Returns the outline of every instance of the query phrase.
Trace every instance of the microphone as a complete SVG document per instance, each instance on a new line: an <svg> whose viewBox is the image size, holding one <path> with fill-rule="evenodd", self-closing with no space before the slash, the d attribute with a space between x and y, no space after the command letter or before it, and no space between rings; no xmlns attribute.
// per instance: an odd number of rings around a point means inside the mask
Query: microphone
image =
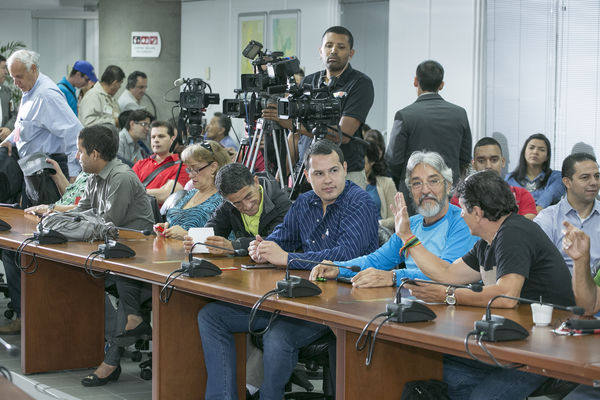
<svg viewBox="0 0 600 400"><path fill-rule="evenodd" d="M405 284L415 284L413 285L426 284L439 285L449 287L470 289L475 292L481 292L483 288L481 284L470 284L468 285L444 283L435 281L430 281L419 279L415 279L403 278L401 283L397 289L395 298L393 303L389 303L386 307L386 311L391 314L390 321L402 323L430 321L438 317L431 309L421 302L410 299L401 299L401 290Z"/></svg>
<svg viewBox="0 0 600 400"><path fill-rule="evenodd" d="M174 87L176 87L180 86L184 83L185 79L186 78L180 78L176 79L173 83Z"/></svg>
<svg viewBox="0 0 600 400"><path fill-rule="evenodd" d="M105 243L99 245L97 250L105 259L109 259L126 258L134 257L136 254L134 250L128 246L115 240L109 240L109 230L107 230L104 239L105 239ZM113 227L118 230L129 231L133 232L140 233L146 236L153 235L154 233L153 231L148 229L142 230L138 230L130 228L120 227Z"/></svg>
<svg viewBox="0 0 600 400"><path fill-rule="evenodd" d="M218 266L203 258L194 258L193 254L193 250L196 245L202 244L207 245L200 242L195 242L190 250L188 257L188 261L181 262L181 268L186 276L194 278L197 277L210 277L220 275L222 272Z"/></svg>
<svg viewBox="0 0 600 400"><path fill-rule="evenodd" d="M568 311L577 315L584 315L584 308L576 306L563 306L545 302L532 300L520 297L507 296L502 294L494 296L490 299L486 307L486 311L484 317L481 321L475 321L474 328L477 335L485 341L495 342L500 341L521 340L529 336L529 332L522 326L516 322L498 315L491 315L491 305L497 298L506 298L529 304L536 304L547 305L562 310Z"/></svg>
<svg viewBox="0 0 600 400"><path fill-rule="evenodd" d="M457 284L453 284L427 280L419 279L402 278L402 284L406 283L415 285L419 286L419 283L438 285L447 287L460 288L470 289L474 292L481 292L483 289L483 285L479 283L472 283L467 285ZM401 298L400 290L398 290L396 294L396 298L395 302L398 303L400 302Z"/></svg>
<svg viewBox="0 0 600 400"><path fill-rule="evenodd" d="M195 242L193 246L198 245L203 245L205 246L219 249L224 250L230 253L235 256L248 256L248 250L246 249L231 249L215 245L205 243L201 242ZM190 253L191 255L191 250Z"/></svg>
<svg viewBox="0 0 600 400"><path fill-rule="evenodd" d="M317 265L321 264L324 265L330 266L347 269L353 272L359 272L361 271L361 267L355 265L353 266L340 266L332 263L322 262L312 260L296 258L292 260L310 263Z"/></svg>
<svg viewBox="0 0 600 400"><path fill-rule="evenodd" d="M298 276L290 276L289 265L295 261L302 261L315 262L311 260L293 259L287 263L286 268L285 277L283 280L277 281L276 287L279 295L283 297L293 298L302 297L307 297L321 294L322 290L314 283Z"/></svg>

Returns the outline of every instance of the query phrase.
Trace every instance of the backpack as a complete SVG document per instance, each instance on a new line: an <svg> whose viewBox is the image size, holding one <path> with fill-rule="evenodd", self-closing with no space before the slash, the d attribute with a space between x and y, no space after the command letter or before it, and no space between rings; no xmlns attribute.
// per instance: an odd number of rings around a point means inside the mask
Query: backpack
<svg viewBox="0 0 600 400"><path fill-rule="evenodd" d="M40 232L45 229L51 229L60 233L66 237L68 241L87 241L100 240L104 241L107 237L114 240L118 237L118 229L110 222L107 223L103 218L97 215L95 209L90 209L82 212L70 211L59 213L53 213L43 218L39 223L37 228Z"/></svg>

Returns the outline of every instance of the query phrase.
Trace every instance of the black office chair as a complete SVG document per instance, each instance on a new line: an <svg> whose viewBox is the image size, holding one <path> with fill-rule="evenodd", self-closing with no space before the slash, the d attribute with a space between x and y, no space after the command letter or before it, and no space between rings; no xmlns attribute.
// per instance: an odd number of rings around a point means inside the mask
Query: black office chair
<svg viewBox="0 0 600 400"><path fill-rule="evenodd" d="M549 378L532 393L528 397L528 398L544 396L551 400L560 400L567 396L567 395L579 384L559 379Z"/></svg>
<svg viewBox="0 0 600 400"><path fill-rule="evenodd" d="M289 400L296 399L300 400L309 399L335 399L335 342L336 338L332 331L329 332L309 345L303 347L299 350L298 359L299 366L296 367L286 386L286 390L285 399ZM322 380L323 392L313 392L314 388L310 380ZM251 336L251 339L255 346L263 351L263 344L262 337ZM292 384L302 387L307 392L291 392L292 388Z"/></svg>
<svg viewBox="0 0 600 400"><path fill-rule="evenodd" d="M290 379L286 388L286 393L284 397L287 400L324 399L335 399L335 376L336 372L335 365L336 357L335 353L336 345L336 338L331 330L328 333L312 343L300 349L298 358L299 364L303 364L304 368L296 368ZM314 386L309 382L311 380L322 379L322 393L313 392ZM293 383L307 390L306 392L290 392Z"/></svg>

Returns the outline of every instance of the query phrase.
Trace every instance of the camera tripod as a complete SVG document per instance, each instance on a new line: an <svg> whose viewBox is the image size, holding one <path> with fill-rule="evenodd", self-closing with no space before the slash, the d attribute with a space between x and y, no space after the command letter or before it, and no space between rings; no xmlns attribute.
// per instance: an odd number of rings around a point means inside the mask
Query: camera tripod
<svg viewBox="0 0 600 400"><path fill-rule="evenodd" d="M293 169L289 147L287 142L286 131L273 121L260 118L256 120L254 132L248 128L248 136L243 138L240 142L240 146L234 160L242 163L254 174L257 158L264 137L264 148L263 155L265 167L265 171L273 175L277 175L282 189L286 188L286 183L283 166L282 157L287 157L288 166L290 173L293 173ZM271 146L273 147L276 164L275 163L276 171L269 171L269 155Z"/></svg>

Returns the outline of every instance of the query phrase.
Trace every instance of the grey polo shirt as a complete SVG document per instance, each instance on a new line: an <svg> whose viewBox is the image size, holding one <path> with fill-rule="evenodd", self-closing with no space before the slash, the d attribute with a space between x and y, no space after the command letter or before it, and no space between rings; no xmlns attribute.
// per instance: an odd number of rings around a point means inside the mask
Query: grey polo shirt
<svg viewBox="0 0 600 400"><path fill-rule="evenodd" d="M139 146L126 129L122 129L119 133L119 148L117 154L124 159L128 160L134 164L138 161L142 160L143 158L140 147Z"/></svg>
<svg viewBox="0 0 600 400"><path fill-rule="evenodd" d="M106 165L100 173L92 175L88 180L83 196L74 211L83 211L93 208L97 209L97 213L107 221L112 222L118 227L124 227L139 230L152 229L154 218L149 199L144 188L139 179L131 169L119 160L115 158Z"/></svg>

